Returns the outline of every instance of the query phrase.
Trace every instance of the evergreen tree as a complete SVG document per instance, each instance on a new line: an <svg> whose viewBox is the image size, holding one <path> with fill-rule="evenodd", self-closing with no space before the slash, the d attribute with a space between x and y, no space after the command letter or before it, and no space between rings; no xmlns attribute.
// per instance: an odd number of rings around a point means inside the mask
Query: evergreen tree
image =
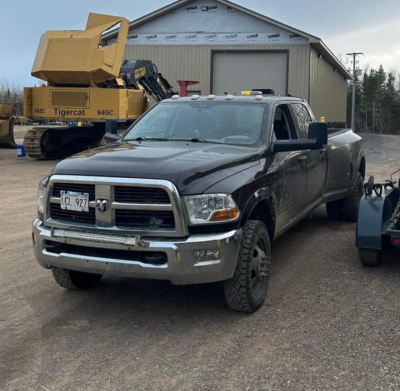
<svg viewBox="0 0 400 391"><path fill-rule="evenodd" d="M400 134L400 80L398 80L398 73L392 73L387 74L381 65L378 70L373 69L364 72L362 80L356 81L356 116L355 120L356 126L355 132L376 133ZM348 102L347 107L348 111L347 122L350 123L351 113L352 85L350 82L348 93Z"/></svg>

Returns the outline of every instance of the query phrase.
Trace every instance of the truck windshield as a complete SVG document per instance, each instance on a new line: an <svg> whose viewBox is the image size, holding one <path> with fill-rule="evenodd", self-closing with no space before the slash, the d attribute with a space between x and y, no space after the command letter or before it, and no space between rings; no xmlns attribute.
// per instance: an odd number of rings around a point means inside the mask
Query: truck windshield
<svg viewBox="0 0 400 391"><path fill-rule="evenodd" d="M240 145L247 146L254 146L260 142L262 126L265 120L265 105L224 102L207 102L199 101L192 102L160 103L133 125L124 137L124 141L142 140L173 141L190 141Z"/></svg>

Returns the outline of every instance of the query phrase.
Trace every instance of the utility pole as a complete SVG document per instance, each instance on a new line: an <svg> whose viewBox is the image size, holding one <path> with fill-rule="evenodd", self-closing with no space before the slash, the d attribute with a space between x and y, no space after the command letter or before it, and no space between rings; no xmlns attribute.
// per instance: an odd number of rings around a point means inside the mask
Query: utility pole
<svg viewBox="0 0 400 391"><path fill-rule="evenodd" d="M373 102L373 113L372 111L373 118L372 133L375 133L376 123L375 108L375 97L374 95Z"/></svg>
<svg viewBox="0 0 400 391"><path fill-rule="evenodd" d="M359 55L363 55L363 53L358 52L360 53L353 52L355 53L348 53L345 55L352 56L353 56L353 78L352 99L352 106L351 123L351 127L355 132L355 107L356 87L356 66L355 68L356 62L356 56Z"/></svg>

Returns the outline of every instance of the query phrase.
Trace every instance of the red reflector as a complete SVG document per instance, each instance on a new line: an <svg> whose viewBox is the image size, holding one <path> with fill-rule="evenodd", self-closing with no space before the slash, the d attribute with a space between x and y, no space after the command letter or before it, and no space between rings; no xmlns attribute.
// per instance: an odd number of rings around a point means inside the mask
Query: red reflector
<svg viewBox="0 0 400 391"><path fill-rule="evenodd" d="M400 238L394 238L393 241L394 244L399 245L400 245Z"/></svg>

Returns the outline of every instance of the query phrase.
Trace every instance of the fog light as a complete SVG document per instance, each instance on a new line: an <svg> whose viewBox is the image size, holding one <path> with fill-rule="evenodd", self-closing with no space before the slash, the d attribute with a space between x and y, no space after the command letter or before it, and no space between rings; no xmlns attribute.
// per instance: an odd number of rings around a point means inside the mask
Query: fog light
<svg viewBox="0 0 400 391"><path fill-rule="evenodd" d="M215 261L220 259L220 250L201 250L199 251L195 251L194 254L196 263L200 262L211 261Z"/></svg>

